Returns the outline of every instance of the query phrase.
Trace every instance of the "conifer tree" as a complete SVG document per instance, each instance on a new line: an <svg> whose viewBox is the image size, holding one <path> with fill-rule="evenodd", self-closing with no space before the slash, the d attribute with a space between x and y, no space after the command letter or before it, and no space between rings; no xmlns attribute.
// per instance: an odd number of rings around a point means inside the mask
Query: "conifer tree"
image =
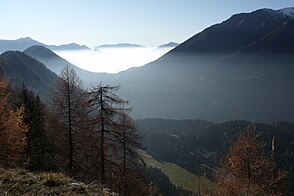
<svg viewBox="0 0 294 196"><path fill-rule="evenodd" d="M59 146L60 153L66 153L68 157L67 162L67 167L70 174L72 175L74 171L74 156L75 146L74 135L78 132L79 126L80 111L83 110L82 106L83 98L82 83L80 79L77 75L73 68L66 66L61 73L61 77L52 93L53 95L53 112L57 115L60 122L61 127L58 127L60 137ZM66 146L64 142L64 140L68 141ZM60 156L63 157L63 155Z"/></svg>
<svg viewBox="0 0 294 196"><path fill-rule="evenodd" d="M142 187L139 186L141 181L142 182L145 180L142 174L142 168L145 164L139 151L142 147L141 144L141 139L137 132L135 124L131 118L125 113L120 116L120 118L118 122L120 126L121 130L121 140L120 142L122 154L121 158L122 166L122 173L120 176L122 177L121 182L122 188L121 188L123 195L130 195L133 191L138 192Z"/></svg>
<svg viewBox="0 0 294 196"><path fill-rule="evenodd" d="M97 130L100 134L100 147L99 151L100 161L100 181L105 184L106 180L106 170L108 165L112 165L107 169L112 170L111 167L115 166L115 167L119 168L118 164L114 162L112 157L115 155L115 151L117 151L117 144L119 140L119 135L121 132L116 128L119 126L116 121L119 116L126 110L123 107L127 102L118 97L115 93L119 88L118 86L106 86L100 85L94 88L89 92L90 96L90 100L89 101L91 109L91 116L93 116L92 123L96 125Z"/></svg>
<svg viewBox="0 0 294 196"><path fill-rule="evenodd" d="M36 96L30 91L23 86L19 93L18 100L18 106L24 108L24 122L28 125L27 140L27 146L26 153L29 159L29 170L46 170L46 162L45 157L48 152L49 148L48 143L46 139L45 127L44 110L44 106L41 102L39 96Z"/></svg>
<svg viewBox="0 0 294 196"><path fill-rule="evenodd" d="M111 183L117 191L124 195L128 195L140 191L145 181L141 171L144 164L139 152L140 147L141 149L140 138L136 130L134 122L127 114L132 110L126 107L128 102L118 97L116 94L120 86L116 86L100 85L90 91L90 99L89 101L91 109L92 122L95 126L100 135L99 141L100 145L99 153L100 157L100 173L99 178L102 183Z"/></svg>

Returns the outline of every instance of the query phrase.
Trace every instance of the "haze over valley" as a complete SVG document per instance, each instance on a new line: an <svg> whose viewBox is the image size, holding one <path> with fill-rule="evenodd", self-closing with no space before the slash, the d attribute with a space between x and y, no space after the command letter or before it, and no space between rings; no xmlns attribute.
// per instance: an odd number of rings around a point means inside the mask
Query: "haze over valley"
<svg viewBox="0 0 294 196"><path fill-rule="evenodd" d="M31 0L16 4L14 0L4 3L3 13L8 20L1 20L0 48L0 195L112 195L133 196L165 195L170 196L210 195L214 196L233 195L294 195L294 45L294 9L292 0L272 1L237 2L230 0L225 2L189 1L129 1L119 2L114 0L95 2L72 1L70 5L65 1L35 2ZM16 15L9 11L13 9Z"/></svg>
<svg viewBox="0 0 294 196"><path fill-rule="evenodd" d="M58 50L54 52L71 63L79 67L88 71L95 72L117 73L121 71L124 71L132 67L138 67L144 65L157 59L166 53L173 48L171 47L160 48L156 47L119 47L121 48L113 47L107 48L101 48L97 50Z"/></svg>

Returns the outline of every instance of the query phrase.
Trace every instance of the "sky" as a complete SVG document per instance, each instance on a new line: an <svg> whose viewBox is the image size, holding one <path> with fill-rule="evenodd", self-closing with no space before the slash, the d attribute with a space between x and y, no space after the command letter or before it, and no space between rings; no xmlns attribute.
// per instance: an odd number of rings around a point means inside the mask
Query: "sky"
<svg viewBox="0 0 294 196"><path fill-rule="evenodd" d="M91 47L108 43L120 43L124 42L133 43L149 46L157 46L172 41L180 43L184 41L209 26L221 22L236 13L253 11L257 9L264 8L280 9L286 7L294 7L294 0L216 0L129 0L45 0L0 0L0 39L17 39L21 37L30 37L46 44L53 44L57 45L75 42L82 45L85 44Z"/></svg>

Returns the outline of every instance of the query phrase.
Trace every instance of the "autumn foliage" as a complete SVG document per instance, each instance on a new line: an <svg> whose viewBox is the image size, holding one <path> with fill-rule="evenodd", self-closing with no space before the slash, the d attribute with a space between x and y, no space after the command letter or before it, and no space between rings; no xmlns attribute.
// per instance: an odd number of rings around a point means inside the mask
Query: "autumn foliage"
<svg viewBox="0 0 294 196"><path fill-rule="evenodd" d="M23 113L23 108L21 107L15 111L11 108L8 102L10 96L7 90L7 86L5 82L0 81L0 147L1 145L0 152L0 166L5 167L15 167L23 164L24 153L26 146L26 138L27 126L23 123L22 119Z"/></svg>
<svg viewBox="0 0 294 196"><path fill-rule="evenodd" d="M255 127L251 126L240 135L236 142L229 150L228 154L221 164L221 169L218 175L218 195L285 195L286 193L287 172L285 170L277 168L275 157L275 141L273 137L272 147L272 154L266 154L265 151L266 145L261 138L262 134L255 131Z"/></svg>

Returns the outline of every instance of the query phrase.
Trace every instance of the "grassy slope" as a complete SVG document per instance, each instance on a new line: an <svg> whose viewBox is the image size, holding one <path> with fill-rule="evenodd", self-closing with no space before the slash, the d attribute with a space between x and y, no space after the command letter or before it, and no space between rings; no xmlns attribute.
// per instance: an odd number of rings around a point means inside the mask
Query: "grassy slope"
<svg viewBox="0 0 294 196"><path fill-rule="evenodd" d="M103 196L110 195L103 191L101 186L97 184L89 185L79 182L77 182L65 176L60 173L42 173L38 174L27 172L26 170L18 169L4 169L0 168L0 195L22 196L41 195L68 195L72 196L81 195L96 195Z"/></svg>
<svg viewBox="0 0 294 196"><path fill-rule="evenodd" d="M198 190L199 185L202 184L209 185L211 182L208 180L200 177L190 172L175 164L171 163L164 162L160 162L156 160L151 156L145 152L142 152L143 157L147 167L153 167L161 169L170 180L171 182L172 183L183 188L183 189L194 192L196 190Z"/></svg>

